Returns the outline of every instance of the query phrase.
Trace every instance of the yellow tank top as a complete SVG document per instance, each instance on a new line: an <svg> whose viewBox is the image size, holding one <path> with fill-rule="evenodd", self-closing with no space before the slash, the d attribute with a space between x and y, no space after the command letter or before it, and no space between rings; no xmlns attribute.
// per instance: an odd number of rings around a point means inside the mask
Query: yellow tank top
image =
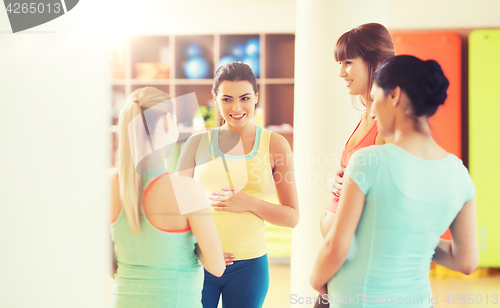
<svg viewBox="0 0 500 308"><path fill-rule="evenodd" d="M225 159L229 172L229 176L235 188L259 199L263 199L272 181L272 170L270 165L269 146L271 132L257 125L254 146L251 152L243 156L224 155L218 146L219 127L203 135L197 150L194 177L203 187L207 195L214 191L220 191L222 187L230 187L228 177L222 158ZM264 220L250 212L237 213L216 211L212 209L213 216L220 238L224 253L233 253L236 260L243 260L257 258L266 254L266 248L264 236Z"/></svg>

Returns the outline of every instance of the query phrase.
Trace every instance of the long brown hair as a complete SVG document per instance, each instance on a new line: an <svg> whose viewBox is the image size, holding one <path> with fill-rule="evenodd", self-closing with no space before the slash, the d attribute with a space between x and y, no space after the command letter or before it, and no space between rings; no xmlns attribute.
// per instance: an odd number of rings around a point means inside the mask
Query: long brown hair
<svg viewBox="0 0 500 308"><path fill-rule="evenodd" d="M215 74L213 86L212 90L212 94L214 99L218 94L218 89L220 84L224 81L246 81L250 82L256 95L258 92L257 83L257 79L250 66L241 62L233 62L222 66L218 68ZM214 105L217 122L219 126L223 125L225 121L222 117L218 108L216 104Z"/></svg>
<svg viewBox="0 0 500 308"><path fill-rule="evenodd" d="M369 74L367 96L368 98L371 91L375 71L380 64L386 60L394 57L395 53L392 38L387 28L380 24L376 23L368 23L352 29L344 34L338 39L334 53L336 61L343 61L347 59L354 59L360 56L368 66Z"/></svg>
<svg viewBox="0 0 500 308"><path fill-rule="evenodd" d="M140 231L140 213L139 209L142 193L142 176L136 172L132 156L129 139L129 123L138 115L145 110L160 103L167 102L165 105L166 110L162 110L162 114L173 113L174 107L169 95L153 87L144 87L136 90L129 95L125 105L120 113L118 124L118 145L117 158L120 196L128 222L132 230L136 233ZM160 112L157 118L153 117L148 123L149 129L153 129L156 125L150 121L160 120ZM143 142L148 142L144 139Z"/></svg>

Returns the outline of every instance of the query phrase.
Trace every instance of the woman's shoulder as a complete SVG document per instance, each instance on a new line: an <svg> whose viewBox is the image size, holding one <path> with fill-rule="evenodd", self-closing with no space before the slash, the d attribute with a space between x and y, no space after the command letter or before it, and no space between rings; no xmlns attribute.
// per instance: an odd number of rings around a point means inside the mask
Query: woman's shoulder
<svg viewBox="0 0 500 308"><path fill-rule="evenodd" d="M182 155L185 156L190 157L194 157L196 161L197 160L200 154L199 150L200 146L208 145L209 136L211 133L211 131L202 131L204 132L199 132L192 135L187 139L185 144L182 148Z"/></svg>
<svg viewBox="0 0 500 308"><path fill-rule="evenodd" d="M183 176L176 173L166 173L159 176L152 182L151 186L161 190L168 187L173 188L185 188L188 190L195 190L203 187L197 181L192 178L187 176Z"/></svg>
<svg viewBox="0 0 500 308"><path fill-rule="evenodd" d="M386 155L384 155L384 145L372 145L370 146L364 147L357 150L353 153L349 160L349 164L351 165L366 166L377 166L386 159Z"/></svg>
<svg viewBox="0 0 500 308"><path fill-rule="evenodd" d="M470 176L468 168L464 163L462 159L451 153L449 153L449 156L450 160L461 175L462 176L466 176L464 177L470 178Z"/></svg>
<svg viewBox="0 0 500 308"><path fill-rule="evenodd" d="M205 136L209 133L206 131L202 131L204 132L198 132L191 135L186 141L186 146L193 146L197 147L204 136Z"/></svg>
<svg viewBox="0 0 500 308"><path fill-rule="evenodd" d="M207 203L206 193L200 183L190 177L183 176L173 173L167 173L157 178L151 186L147 194L150 200L159 201L163 210L172 210L172 208L165 207L165 205L175 206L179 210L180 214L184 214L186 212L184 209L192 207L192 204L203 204ZM174 203L164 202L173 199L177 201Z"/></svg>
<svg viewBox="0 0 500 308"><path fill-rule="evenodd" d="M269 135L269 147L271 154L286 153L291 152L291 148L289 143L286 138L282 135L276 132L268 130L263 128L262 130L264 133L264 129Z"/></svg>
<svg viewBox="0 0 500 308"><path fill-rule="evenodd" d="M353 153L353 156L370 155L378 155L383 152L387 151L387 147L385 147L389 144L385 144L381 145L372 145L358 149Z"/></svg>

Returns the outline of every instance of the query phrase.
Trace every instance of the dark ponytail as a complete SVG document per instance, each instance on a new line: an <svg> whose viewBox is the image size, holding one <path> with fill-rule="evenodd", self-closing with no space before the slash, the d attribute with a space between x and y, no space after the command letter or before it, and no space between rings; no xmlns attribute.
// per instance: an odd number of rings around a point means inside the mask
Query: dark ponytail
<svg viewBox="0 0 500 308"><path fill-rule="evenodd" d="M380 66L375 73L374 83L379 87L383 89L386 95L395 88L400 87L410 99L414 117L424 116L429 117L435 114L439 106L443 104L447 97L447 90L449 86L449 81L445 76L440 66L436 61L432 60L423 61L413 56L403 55L389 59Z"/></svg>

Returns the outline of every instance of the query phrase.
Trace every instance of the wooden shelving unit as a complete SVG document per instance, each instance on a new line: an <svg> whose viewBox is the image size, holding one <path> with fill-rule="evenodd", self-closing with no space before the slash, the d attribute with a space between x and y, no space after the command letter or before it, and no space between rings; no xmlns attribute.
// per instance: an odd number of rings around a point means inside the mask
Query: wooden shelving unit
<svg viewBox="0 0 500 308"><path fill-rule="evenodd" d="M259 38L260 44L260 75L258 79L259 93L259 101L257 106L262 108L264 112L264 126L287 124L293 125L294 83L294 53L295 35L291 33L258 33L256 34L222 34L200 35L170 35L136 36L126 38L120 49L115 50L113 62L113 105L114 114L112 124L116 125L118 112L125 99L132 91L145 86L154 86L174 97L195 92L199 105L212 106L212 98L211 91L215 72L220 58L228 54L228 47L235 42L244 42L251 38ZM188 79L184 73L184 64L187 60L184 54L184 48L191 43L197 43L203 47L204 57L210 65L210 73L208 77L203 79ZM168 79L137 79L136 63L162 63L168 65L170 73ZM181 138L187 138L191 133L192 111L183 109L182 106L177 106L177 114L178 122L183 126ZM293 135L291 131L276 130L287 138L292 145ZM112 133L116 132L116 128L112 128Z"/></svg>

